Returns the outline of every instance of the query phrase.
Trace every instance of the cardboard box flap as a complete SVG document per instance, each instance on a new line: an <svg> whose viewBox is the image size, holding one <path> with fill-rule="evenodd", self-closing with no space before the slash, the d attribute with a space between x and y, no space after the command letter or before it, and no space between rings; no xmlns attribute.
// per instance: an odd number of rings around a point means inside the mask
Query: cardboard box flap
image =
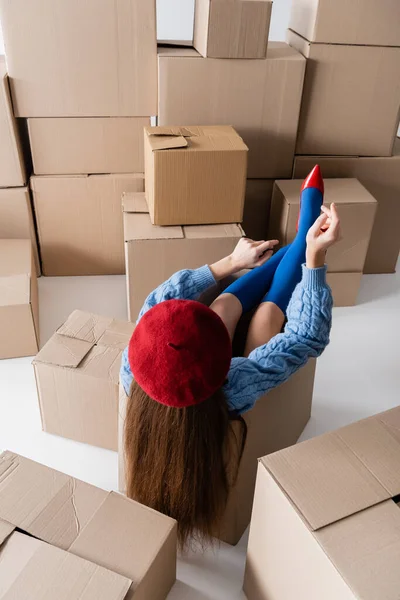
<svg viewBox="0 0 400 600"><path fill-rule="evenodd" d="M19 600L42 600L50 597L62 600L121 600L126 596L131 584L130 580L62 550L19 532L14 532L0 550L0 598L15 598Z"/></svg>
<svg viewBox="0 0 400 600"><path fill-rule="evenodd" d="M134 590L143 578L155 557L155 548L161 548L167 537L176 531L176 522L168 517L116 493L112 492L77 538L69 550L75 554L120 574L132 580Z"/></svg>
<svg viewBox="0 0 400 600"><path fill-rule="evenodd" d="M25 458L7 451L0 455L0 518L44 541L64 549L68 549L83 528L107 497L107 492Z"/></svg>
<svg viewBox="0 0 400 600"><path fill-rule="evenodd" d="M29 304L30 300L30 294L31 280L29 274L21 274L17 275L13 275L4 277L0 277L0 306L7 306L14 305Z"/></svg>
<svg viewBox="0 0 400 600"><path fill-rule="evenodd" d="M113 384L118 385L119 379L119 374L121 363L121 349L117 344L113 347L99 344L92 347L90 352L86 354L79 366L81 372L89 376L111 381ZM125 338L125 343L122 349L124 349L128 343L129 338Z"/></svg>
<svg viewBox="0 0 400 600"><path fill-rule="evenodd" d="M400 494L400 408L365 420L263 458L262 462L294 504L313 530L319 529Z"/></svg>
<svg viewBox="0 0 400 600"><path fill-rule="evenodd" d="M122 201L123 211L127 213L149 213L148 204L147 206L146 196L144 192L138 192L136 193L127 193L123 194Z"/></svg>
<svg viewBox="0 0 400 600"><path fill-rule="evenodd" d="M95 342L90 342L76 338L70 337L56 333L50 339L35 357L33 363L43 363L55 366L71 368L75 368L79 366L82 361L89 352L95 346Z"/></svg>
<svg viewBox="0 0 400 600"><path fill-rule="evenodd" d="M324 199L324 204L329 204L333 201L339 204L377 204L376 200L356 178L326 178L324 181L325 188ZM294 179L292 180L277 180L276 184L282 192L288 204L300 204L300 192L303 179Z"/></svg>
<svg viewBox="0 0 400 600"><path fill-rule="evenodd" d="M143 214L125 213L124 218L124 234L125 242L136 240L177 239L184 239L184 234L181 226L168 226L164 227L152 225L149 214Z"/></svg>
<svg viewBox="0 0 400 600"><path fill-rule="evenodd" d="M150 141L151 148L153 151L187 147L188 145L186 138L190 136L191 134L183 128L179 127L156 127L152 128L144 128Z"/></svg>
<svg viewBox="0 0 400 600"><path fill-rule="evenodd" d="M99 341L99 345L108 347L117 348L120 350L124 350L126 346L127 346L135 328L135 324L130 322L117 320L113 320L102 336Z"/></svg>
<svg viewBox="0 0 400 600"><path fill-rule="evenodd" d="M240 225L232 224L222 224L218 225L210 225L188 226L184 226L183 230L184 232L185 238L189 239L222 238L238 238L243 237L244 233Z"/></svg>
<svg viewBox="0 0 400 600"><path fill-rule="evenodd" d="M57 334L88 342L92 344L97 343L107 328L112 322L111 318L104 317L78 310L74 310L65 322L57 331Z"/></svg>
<svg viewBox="0 0 400 600"><path fill-rule="evenodd" d="M9 537L16 527L12 525L12 524L4 520L0 519L0 545L5 541L7 537Z"/></svg>

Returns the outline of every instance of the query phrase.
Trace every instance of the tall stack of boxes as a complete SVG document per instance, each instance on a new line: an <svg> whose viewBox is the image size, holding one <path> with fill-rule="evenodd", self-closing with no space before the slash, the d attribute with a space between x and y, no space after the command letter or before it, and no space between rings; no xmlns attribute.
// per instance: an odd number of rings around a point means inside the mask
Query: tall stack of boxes
<svg viewBox="0 0 400 600"><path fill-rule="evenodd" d="M396 137L399 123L400 93L400 4L392 0L373 1L365 0L350 6L345 0L331 2L327 0L294 0L288 35L288 42L308 59L295 159L294 178L303 178L317 161L325 177L356 177L377 200L378 208L364 268L364 273L390 273L395 271L400 247L400 204L398 200L400 192L400 143Z"/></svg>

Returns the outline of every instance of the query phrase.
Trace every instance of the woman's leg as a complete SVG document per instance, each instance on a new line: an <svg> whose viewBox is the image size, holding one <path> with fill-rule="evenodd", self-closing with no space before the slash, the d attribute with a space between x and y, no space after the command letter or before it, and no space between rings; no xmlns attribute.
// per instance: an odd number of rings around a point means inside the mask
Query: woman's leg
<svg viewBox="0 0 400 600"><path fill-rule="evenodd" d="M267 343L274 337L281 332L284 322L285 317L280 308L273 303L269 302L263 302L258 308L253 316L248 330L245 349L245 356L248 356L254 349Z"/></svg>

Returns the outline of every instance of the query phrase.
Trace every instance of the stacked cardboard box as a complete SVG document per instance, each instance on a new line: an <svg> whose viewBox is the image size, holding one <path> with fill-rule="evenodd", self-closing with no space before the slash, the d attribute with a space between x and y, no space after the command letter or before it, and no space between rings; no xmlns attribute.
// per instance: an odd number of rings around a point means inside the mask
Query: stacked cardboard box
<svg viewBox="0 0 400 600"><path fill-rule="evenodd" d="M150 124L150 117L157 111L157 71L155 2L142 2L138 0L104 1L100 9L96 1L35 0L26 7L23 0L12 2L1 0L0 8L15 116L28 118L28 124L34 171L31 183L37 220L43 270L44 275L84 275L124 273L121 197L122 192L143 191L143 177L138 177L144 170L143 126Z"/></svg>
<svg viewBox="0 0 400 600"><path fill-rule="evenodd" d="M263 458L259 461L256 490L251 523L244 588L248 600L290 600L294 598L334 600L376 599L397 600L400 587L400 495L400 437L400 408L395 408Z"/></svg>
<svg viewBox="0 0 400 600"><path fill-rule="evenodd" d="M362 0L353 6L342 0L333 3L328 0L293 0L288 42L308 59L296 150L297 157L294 176L300 177L306 174L309 167L317 162L322 165L324 175L330 177L357 177L377 199L379 205L377 217L365 266L366 273L388 273L394 271L400 247L400 239L397 233L400 226L400 213L393 199L400 186L400 171L398 167L398 151L394 146L399 122L400 110L400 4L392 0L373 1Z"/></svg>

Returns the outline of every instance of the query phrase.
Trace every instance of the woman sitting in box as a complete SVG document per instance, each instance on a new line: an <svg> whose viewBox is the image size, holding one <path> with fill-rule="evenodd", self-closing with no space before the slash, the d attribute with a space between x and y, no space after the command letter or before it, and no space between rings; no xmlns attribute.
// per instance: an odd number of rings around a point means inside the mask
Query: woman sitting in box
<svg viewBox="0 0 400 600"><path fill-rule="evenodd" d="M326 281L325 252L339 237L339 219L334 205L329 209L323 207L323 182L318 166L303 183L297 235L292 244L281 249L271 258L276 241L258 242L241 239L232 255L210 266L178 272L158 288L147 298L128 348L124 350L121 377L128 399L124 438L128 496L176 519L181 547L194 535L204 542L218 533L218 524L224 512L229 490L234 483L246 439L246 425L240 415L251 409L260 397L285 381L311 358L319 356L328 344L331 325L332 295ZM249 327L244 357L232 358L232 340L241 315L256 308ZM254 269L235 281L208 307L195 300L218 281L246 268ZM239 418L242 423L242 439L238 440L230 423ZM232 459L238 456L233 474ZM286 316L287 324L281 333Z"/></svg>

